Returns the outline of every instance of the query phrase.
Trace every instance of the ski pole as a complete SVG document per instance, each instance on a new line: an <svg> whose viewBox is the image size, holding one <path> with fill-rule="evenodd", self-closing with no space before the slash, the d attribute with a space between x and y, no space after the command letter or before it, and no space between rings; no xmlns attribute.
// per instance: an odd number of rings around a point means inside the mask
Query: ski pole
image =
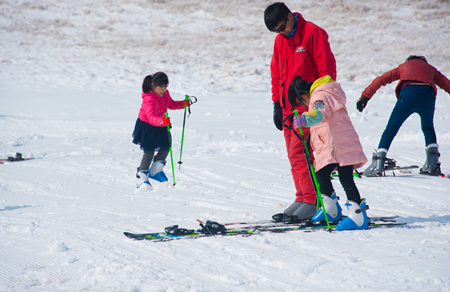
<svg viewBox="0 0 450 292"><path fill-rule="evenodd" d="M181 158L182 160L182 154L184 138L185 125L186 119L187 106L185 102L184 107L184 118L183 122L182 137L181 144L180 155L180 159L178 163L179 165L179 169L181 169L181 165L182 163ZM189 95L185 95L185 100L186 102L189 101Z"/></svg>
<svg viewBox="0 0 450 292"><path fill-rule="evenodd" d="M307 145L302 129L302 127L299 127L299 129L303 143L304 143L305 153L306 158L308 166L309 166L309 170L311 177L313 180L316 191L317 196L320 203L322 207L326 221L328 229L330 229L329 221L326 213L325 206L324 206L320 191L320 187L317 181L315 174L314 168ZM294 116L299 116L298 110L294 110Z"/></svg>
<svg viewBox="0 0 450 292"><path fill-rule="evenodd" d="M172 146L172 142L170 130L170 125L167 125L167 129L169 138L169 145L171 161L172 170L173 180L173 184L175 187L175 180L174 167L173 163ZM165 116L165 117L169 117L168 113L166 111Z"/></svg>

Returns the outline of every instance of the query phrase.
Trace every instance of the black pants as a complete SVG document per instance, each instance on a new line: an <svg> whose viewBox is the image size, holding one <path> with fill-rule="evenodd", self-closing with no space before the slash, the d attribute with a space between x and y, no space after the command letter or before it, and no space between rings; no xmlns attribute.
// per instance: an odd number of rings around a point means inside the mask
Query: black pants
<svg viewBox="0 0 450 292"><path fill-rule="evenodd" d="M356 203L360 205L361 198L358 190L354 182L353 175L353 165L345 166L340 166L336 163L334 164L330 164L324 167L316 172L316 177L320 187L320 191L322 195L326 195L330 197L335 191L332 184L330 176L333 170L337 167L340 182L343 188L346 193L347 199Z"/></svg>

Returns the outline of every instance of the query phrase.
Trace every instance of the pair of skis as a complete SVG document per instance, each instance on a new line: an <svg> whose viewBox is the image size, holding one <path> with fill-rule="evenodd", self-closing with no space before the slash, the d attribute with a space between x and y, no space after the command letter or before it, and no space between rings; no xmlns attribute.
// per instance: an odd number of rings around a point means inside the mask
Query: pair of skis
<svg viewBox="0 0 450 292"><path fill-rule="evenodd" d="M36 159L34 158L23 158L22 154L17 152L15 157L9 157L5 159L0 159L0 164L4 164L4 162L15 162L29 160Z"/></svg>
<svg viewBox="0 0 450 292"><path fill-rule="evenodd" d="M398 171L402 173L411 173L412 169L416 169L420 167L416 165L402 166L398 166L396 161L395 160L390 158L386 158L386 159L383 171L382 176L386 176L386 172L392 171L392 174L395 178L395 172L393 171ZM358 178L362 178L363 176L372 177L380 177L379 175L373 174L369 171L366 169L363 173L359 172L356 170L354 171L353 176ZM421 173L421 175L425 175L446 178L450 178L450 175L439 174L431 173ZM335 171L330 174L332 179L339 176L339 174Z"/></svg>
<svg viewBox="0 0 450 292"><path fill-rule="evenodd" d="M180 228L176 225L166 227L164 232L159 232L136 234L138 233L123 232L126 237L137 240L162 241L166 241L182 239L207 237L216 236L250 236L260 234L266 232L277 233L281 233L293 231L328 231L330 232L335 230L338 221L325 222L324 220L316 222L310 220L306 220L296 223L277 222L273 220L266 220L246 222L219 223L211 221L203 222L199 220L201 229L192 229ZM406 225L406 223L395 222L398 216L388 216L386 217L373 217L369 218L369 229L384 227L397 227Z"/></svg>
<svg viewBox="0 0 450 292"><path fill-rule="evenodd" d="M387 171L392 171L393 176L395 176L395 172L394 171L406 172L410 173L412 169L416 169L420 167L416 165L404 166L398 166L396 161L395 160L390 158L386 158L384 165L383 176L385 176ZM366 171L362 174L369 177L377 177L378 175L373 174L373 175L369 172L367 172L367 168Z"/></svg>
<svg viewBox="0 0 450 292"><path fill-rule="evenodd" d="M392 171L392 174L395 178L395 172L393 171L398 171L402 173L411 173L412 169L416 169L420 167L416 165L402 166L398 166L395 160L393 159L387 158L385 164L385 165L382 176L386 176L386 172L391 171ZM431 173L422 173L421 171L420 175L424 175L437 177L446 178L450 178L450 175ZM362 174L357 172L357 176L361 178L362 176L363 175L369 177L379 177L376 175L370 175L363 173ZM355 173L354 176L356 176Z"/></svg>
<svg viewBox="0 0 450 292"><path fill-rule="evenodd" d="M420 167L416 165L411 165L409 166L400 166L388 167L384 168L383 172L383 176L385 176L385 172L390 171L394 172L393 173L393 176L396 176L395 175L394 171L399 171L403 173L411 173L411 169L415 169ZM353 177L362 178L364 177L362 176L373 177L379 177L374 175L373 176L367 175L366 175L363 173L359 172L356 170L354 170L353 175ZM335 171L333 171L330 176L331 176L332 179L336 177L339 177L339 174Z"/></svg>

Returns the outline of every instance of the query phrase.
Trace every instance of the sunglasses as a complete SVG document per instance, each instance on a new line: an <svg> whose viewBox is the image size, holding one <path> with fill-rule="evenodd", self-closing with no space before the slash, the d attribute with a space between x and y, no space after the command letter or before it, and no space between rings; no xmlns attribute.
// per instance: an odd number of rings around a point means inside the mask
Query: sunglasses
<svg viewBox="0 0 450 292"><path fill-rule="evenodd" d="M279 29L273 30L273 32L278 33L279 33L285 30L287 26L288 16L286 16L285 23L278 28Z"/></svg>

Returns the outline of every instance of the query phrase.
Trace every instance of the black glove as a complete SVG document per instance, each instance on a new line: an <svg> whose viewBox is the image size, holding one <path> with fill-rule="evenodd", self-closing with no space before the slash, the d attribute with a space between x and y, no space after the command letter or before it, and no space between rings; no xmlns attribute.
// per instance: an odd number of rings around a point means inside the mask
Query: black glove
<svg viewBox="0 0 450 292"><path fill-rule="evenodd" d="M362 97L357 101L356 107L359 112L362 112L364 108L365 108L367 104L370 99L364 96L360 96Z"/></svg>
<svg viewBox="0 0 450 292"><path fill-rule="evenodd" d="M282 109L279 102L275 102L274 105L273 117L274 123L277 129L281 131L283 130L283 116Z"/></svg>

